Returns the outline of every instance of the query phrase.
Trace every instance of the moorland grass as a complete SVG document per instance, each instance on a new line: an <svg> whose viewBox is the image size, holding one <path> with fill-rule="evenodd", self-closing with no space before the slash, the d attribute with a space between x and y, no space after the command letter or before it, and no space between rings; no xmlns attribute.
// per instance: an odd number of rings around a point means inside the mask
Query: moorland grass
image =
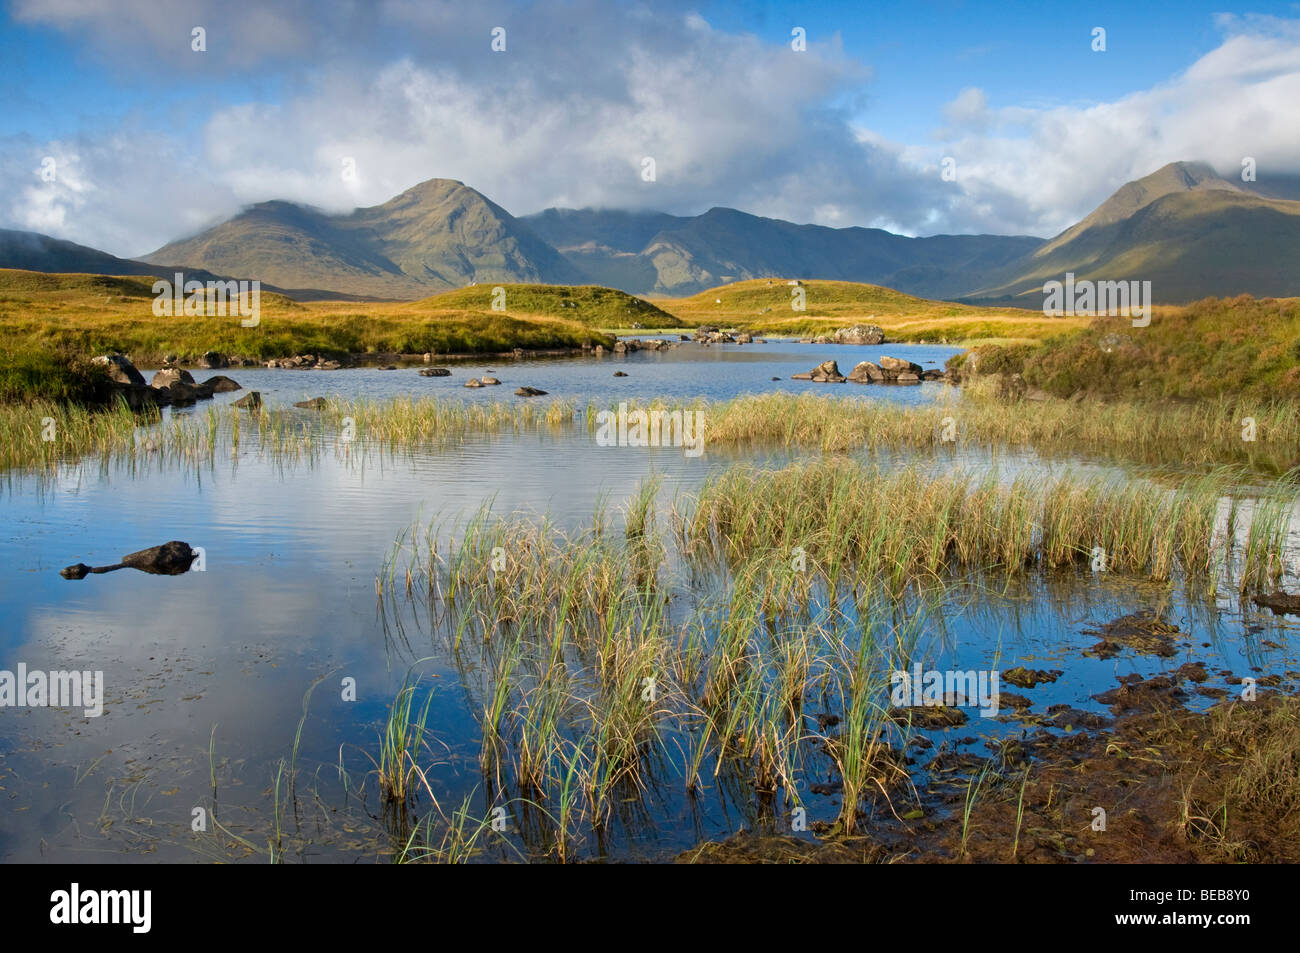
<svg viewBox="0 0 1300 953"><path fill-rule="evenodd" d="M1300 400L1300 300L1242 297L1231 299L1208 298L1182 308L1158 309L1147 327L1133 327L1130 320L1119 317L1096 318L1087 327L1050 337L1040 347L992 346L976 348L978 373L1020 373L1029 385L1063 398L1080 392L1112 400L1149 401L1162 398L1199 399L1248 398L1263 402ZM955 364L969 364L970 356L963 356Z"/></svg>

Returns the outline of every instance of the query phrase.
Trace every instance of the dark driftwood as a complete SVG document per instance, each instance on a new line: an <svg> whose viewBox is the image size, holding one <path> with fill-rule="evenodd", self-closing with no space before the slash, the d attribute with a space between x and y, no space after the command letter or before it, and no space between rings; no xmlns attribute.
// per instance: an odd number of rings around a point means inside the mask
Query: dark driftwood
<svg viewBox="0 0 1300 953"><path fill-rule="evenodd" d="M105 573L124 568L131 568L154 574L177 575L187 572L197 555L188 543L173 540L160 545L125 555L117 565L93 567L80 563L64 568L60 574L67 579L80 579L91 573Z"/></svg>

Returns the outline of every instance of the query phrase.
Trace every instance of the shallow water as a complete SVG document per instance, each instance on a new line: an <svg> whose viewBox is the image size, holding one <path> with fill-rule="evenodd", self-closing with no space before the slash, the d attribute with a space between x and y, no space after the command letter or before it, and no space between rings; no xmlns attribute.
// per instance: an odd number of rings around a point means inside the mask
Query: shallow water
<svg viewBox="0 0 1300 953"><path fill-rule="evenodd" d="M441 762L430 777L439 799L485 813L485 779L478 770L478 731L454 664L412 625L410 647L394 648L392 621L379 614L374 581L397 536L418 519L456 523L490 500L497 515L525 509L571 527L589 523L601 495L615 514L644 478L662 477L661 511L717 469L756 457L710 449L695 459L675 449L602 448L576 428L569 432L472 437L460 446L344 460L327 451L311 462L282 465L261 454L254 436L244 439L236 459L131 469L88 462L64 467L53 480L18 477L0 497L4 529L0 542L0 669L103 670L107 695L102 717L48 708L0 708L0 858L12 861L263 860L278 823L287 860L383 859L390 845L372 781L359 796L389 706L415 657L434 688L430 723ZM1221 671L1282 673L1299 669L1294 624L1226 599L1207 606L1133 580L1074 574L993 591L957 590L917 648L928 669L1061 668L1068 674L1054 684L1014 691L1035 698L1035 712L1057 703L1104 712L1090 696L1115 685L1116 675L1168 671L1189 660L1205 660L1217 686ZM947 386L875 387L814 385L787 379L833 355L843 369L886 353L940 366L954 348L849 348L777 343L739 347L686 345L668 352L453 365L453 378L420 378L414 369L321 372L238 369L226 372L276 405L316 395L375 398L430 393L472 400L509 399L515 385L538 386L555 398L612 402L627 398L725 398L774 388L907 402L934 400ZM629 815L579 846L579 856L659 857L766 821L761 797L722 774L696 798L669 782L628 797ZM1140 608L1161 606L1186 634L1174 659L1125 655L1105 661L1079 655L1097 639L1081 630ZM130 571L66 582L57 571L73 561L102 564L167 539L182 539L205 550L205 571L163 578ZM985 736L1021 732L1020 723L975 719L934 737L978 751ZM1095 461L1041 461L1029 453L959 457L969 467L1109 468ZM191 831L192 810L215 803L224 832L214 838ZM502 379L502 388L464 389L459 382L489 372ZM836 799L812 797L810 816L833 818ZM293 797L273 789L296 768ZM518 858L511 848L497 846L486 857ZM345 700L344 679L355 680L355 700ZM293 747L309 690L300 746Z"/></svg>

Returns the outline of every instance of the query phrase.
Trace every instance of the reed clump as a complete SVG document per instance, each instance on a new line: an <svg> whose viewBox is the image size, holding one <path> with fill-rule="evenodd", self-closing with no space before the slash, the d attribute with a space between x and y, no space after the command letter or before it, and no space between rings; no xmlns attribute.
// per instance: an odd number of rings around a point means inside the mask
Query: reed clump
<svg viewBox="0 0 1300 953"><path fill-rule="evenodd" d="M815 592L791 587L786 563L757 558L717 585L693 586L676 577L655 509L655 483L633 494L621 532L612 532L600 510L588 529L566 534L545 519L495 518L484 508L448 541L434 525L403 535L377 581L384 599L398 598L427 608L431 631L455 662L481 726L480 766L493 787L531 805L530 823L521 833L532 853L568 859L587 836L634 824L638 805L655 786L673 782L692 792L711 785L743 785L795 805L808 778L834 767L828 749L858 778L886 778L887 760L901 729L885 717L890 656L901 640L883 637L849 612L826 611ZM826 700L833 692L856 712L852 730L841 737L806 709L810 699ZM860 660L853 681L839 685L835 676L846 652ZM840 823L851 830L858 808L848 804ZM866 780L852 790L870 795Z"/></svg>
<svg viewBox="0 0 1300 953"><path fill-rule="evenodd" d="M959 469L935 474L916 467L885 469L846 458L831 458L777 469L735 466L704 486L694 504L676 513L676 533L686 557L696 565L743 564L763 552L800 553L831 586L848 577L856 585L877 581L896 589L914 579L938 579L955 572L1050 570L1072 566L1139 574L1161 582L1179 576L1195 584L1226 585L1243 591L1277 583L1297 557L1288 547L1288 534L1297 517L1298 494L1284 485L1241 498L1242 472L1225 468L1176 480L1172 487L1112 476L1022 474L1008 481L992 471L979 476Z"/></svg>

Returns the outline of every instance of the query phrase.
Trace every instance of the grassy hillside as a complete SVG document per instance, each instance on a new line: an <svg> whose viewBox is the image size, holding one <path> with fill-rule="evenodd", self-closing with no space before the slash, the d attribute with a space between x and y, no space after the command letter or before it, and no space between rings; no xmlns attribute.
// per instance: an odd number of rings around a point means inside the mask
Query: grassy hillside
<svg viewBox="0 0 1300 953"><path fill-rule="evenodd" d="M637 322L648 328L671 328L683 326L683 322L676 316L647 301L614 289L594 285L480 284L475 286L448 291L425 299L414 304L436 309L475 310L490 312L496 286L504 290L505 313L557 318L592 328L605 329L627 329Z"/></svg>
<svg viewBox="0 0 1300 953"><path fill-rule="evenodd" d="M1165 309L1155 315L1149 327L1135 328L1124 318L1096 318L1087 328L1051 338L1038 346L992 346L976 348L976 368L980 375L996 372L1021 373L1028 385L1065 398L1079 393L1108 398L1206 398L1228 395L1288 399L1300 397L1300 299L1259 299L1243 296L1233 299L1205 299L1184 308ZM968 364L969 356L955 361L959 367Z"/></svg>
<svg viewBox="0 0 1300 953"><path fill-rule="evenodd" d="M771 335L812 336L859 323L879 325L891 341L947 339L953 343L980 340L1032 341L1085 325L1087 319L1067 317L1049 318L1040 312L1008 307L980 307L919 298L878 285L849 282L812 280L803 282L805 311L793 311L793 288L783 279L758 279L718 287L685 299L659 299L655 302L693 326L704 324L742 328Z"/></svg>
<svg viewBox="0 0 1300 953"><path fill-rule="evenodd" d="M24 381L40 381L41 373L23 368L70 368L81 359L116 349L141 364L157 364L169 353L191 362L209 350L261 359L304 353L329 354L389 352L451 354L577 347L584 343L612 344L612 339L596 330L596 325L552 316L563 311L546 303L548 295L536 290L504 315L471 302L439 301L364 303L335 301L300 303L278 294L262 293L260 326L244 329L238 317L154 316L151 278L57 275L0 269L0 355L7 363L11 391L25 389ZM51 395L70 389L50 371ZM611 315L614 298L605 303Z"/></svg>

